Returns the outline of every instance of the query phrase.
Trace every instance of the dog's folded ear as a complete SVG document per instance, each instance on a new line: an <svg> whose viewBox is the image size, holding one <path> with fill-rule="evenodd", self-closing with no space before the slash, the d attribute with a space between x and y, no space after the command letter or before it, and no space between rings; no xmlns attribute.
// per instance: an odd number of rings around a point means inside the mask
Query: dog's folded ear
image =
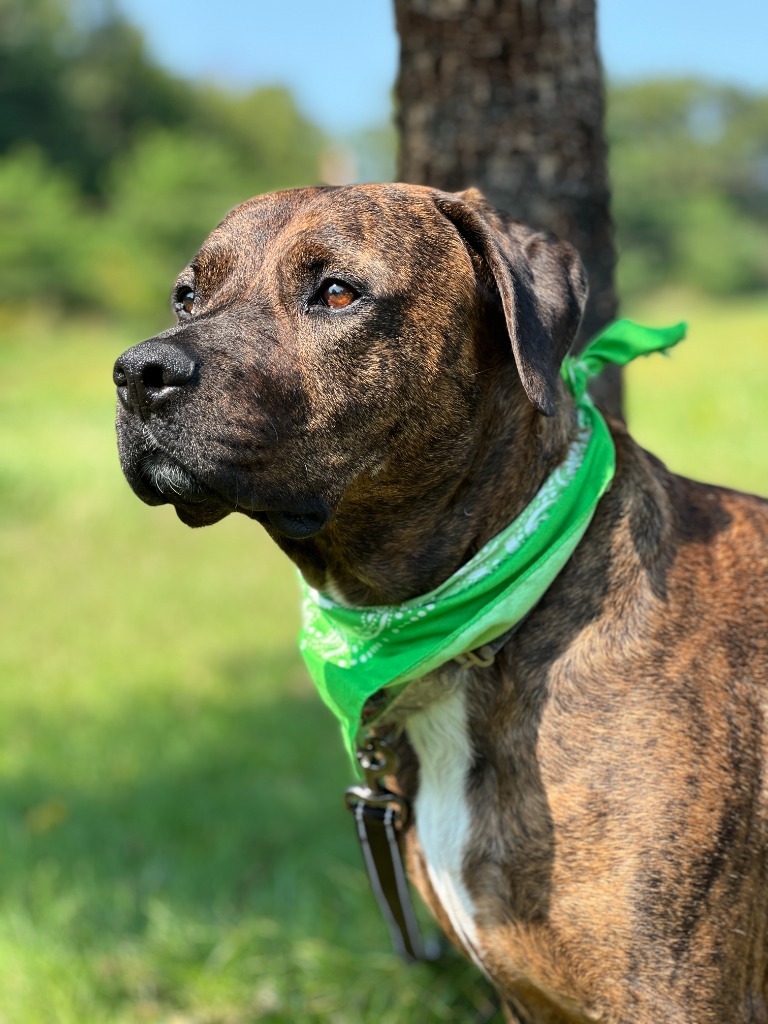
<svg viewBox="0 0 768 1024"><path fill-rule="evenodd" d="M456 227L470 251L489 273L501 302L511 345L521 382L531 402L546 416L554 413L557 380L561 364L576 335L587 297L586 275L580 257L572 246L545 233L535 231L494 210L476 188L459 193L434 193L437 207Z"/></svg>

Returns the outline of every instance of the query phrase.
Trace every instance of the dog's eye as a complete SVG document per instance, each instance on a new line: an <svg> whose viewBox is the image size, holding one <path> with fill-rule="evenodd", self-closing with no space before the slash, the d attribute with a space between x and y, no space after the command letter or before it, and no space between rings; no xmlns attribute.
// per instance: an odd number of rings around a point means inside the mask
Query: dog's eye
<svg viewBox="0 0 768 1024"><path fill-rule="evenodd" d="M179 315L192 313L196 296L194 289L188 286L182 286L177 289L173 304L175 312Z"/></svg>
<svg viewBox="0 0 768 1024"><path fill-rule="evenodd" d="M332 309L340 309L348 306L358 298L359 294L350 286L339 280L333 279L324 282L319 291L317 298L320 303Z"/></svg>

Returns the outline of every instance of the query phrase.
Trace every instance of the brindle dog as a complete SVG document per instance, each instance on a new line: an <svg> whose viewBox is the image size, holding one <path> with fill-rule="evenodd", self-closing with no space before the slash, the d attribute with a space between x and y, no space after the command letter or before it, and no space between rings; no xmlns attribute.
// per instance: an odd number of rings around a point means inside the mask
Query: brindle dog
<svg viewBox="0 0 768 1024"><path fill-rule="evenodd" d="M676 477L614 424L617 476L570 563L489 668L445 667L446 695L406 721L400 787L416 803L415 826L409 834L409 865L416 884L446 931L496 984L510 1021L629 1024L729 1024L766 1022L768 887L766 875L766 685L768 681L767 502ZM135 492L148 504L172 503L183 522L200 527L238 510L262 524L312 584L356 605L394 603L434 589L522 510L563 456L574 431L574 406L557 372L578 327L586 290L581 263L571 248L492 211L475 191L454 195L404 184L298 190L256 198L236 208L210 236L174 288L177 326L127 351L116 363L119 447L124 471Z"/></svg>

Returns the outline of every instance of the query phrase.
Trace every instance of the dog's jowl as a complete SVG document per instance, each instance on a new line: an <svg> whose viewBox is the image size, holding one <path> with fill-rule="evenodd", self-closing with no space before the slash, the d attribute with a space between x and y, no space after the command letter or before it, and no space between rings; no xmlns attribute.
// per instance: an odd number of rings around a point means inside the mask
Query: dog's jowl
<svg viewBox="0 0 768 1024"><path fill-rule="evenodd" d="M511 1021L661 1024L767 1023L766 688L768 681L768 504L760 499L681 479L636 445L619 423L607 423L585 395L587 362L567 358L585 302L586 282L574 250L494 212L475 191L455 195L403 184L296 190L253 199L236 208L213 232L173 288L177 326L124 352L115 365L120 459L131 487L148 504L172 503L183 523L201 527L238 511L261 523L299 568L306 583L305 657L352 744L366 721L397 746L399 769L389 784L413 807L404 838L411 877L449 937L493 980ZM596 341L595 361L626 348L623 332L645 345L643 330L624 323ZM342 707L340 679L362 688Z"/></svg>

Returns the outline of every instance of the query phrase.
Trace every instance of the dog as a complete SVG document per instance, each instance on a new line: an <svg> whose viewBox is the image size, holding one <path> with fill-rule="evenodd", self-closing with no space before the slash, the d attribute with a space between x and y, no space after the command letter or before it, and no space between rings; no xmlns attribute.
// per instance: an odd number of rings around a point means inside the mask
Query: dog
<svg viewBox="0 0 768 1024"><path fill-rule="evenodd" d="M493 981L509 1022L635 1024L755 1024L766 1021L767 826L768 502L678 477L633 442L622 424L612 422L616 475L572 557L489 665L449 663L440 670L444 690L405 720L396 785L416 809L406 840L410 876L446 933ZM237 511L261 523L313 587L350 606L393 605L427 593L458 570L524 509L565 454L576 430L574 404L559 370L577 331L586 298L585 273L574 249L492 210L476 190L453 194L405 184L299 189L258 197L236 207L212 233L173 287L176 326L126 351L115 364L120 462L133 491L149 505L171 503L184 524L203 527Z"/></svg>

